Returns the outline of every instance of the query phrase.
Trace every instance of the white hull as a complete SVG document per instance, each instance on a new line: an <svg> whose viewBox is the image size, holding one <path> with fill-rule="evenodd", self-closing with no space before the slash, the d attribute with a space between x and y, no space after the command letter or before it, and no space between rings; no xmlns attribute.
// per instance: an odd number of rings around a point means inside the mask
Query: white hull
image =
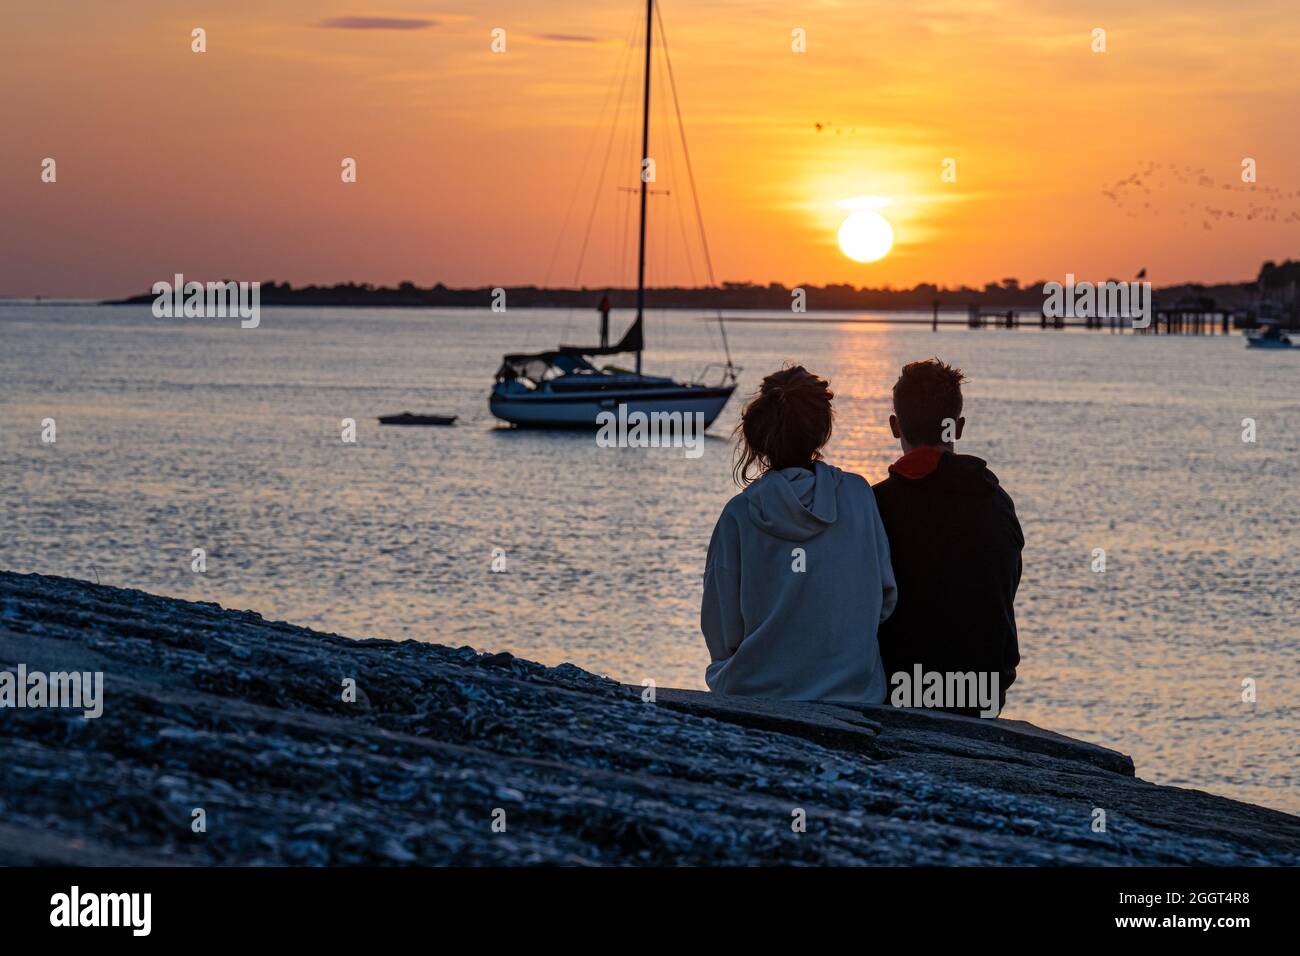
<svg viewBox="0 0 1300 956"><path fill-rule="evenodd" d="M619 405L627 405L627 412L703 414L706 429L718 417L730 397L732 389L728 388L670 389L656 395L652 389L648 394L617 396L564 396L563 401L550 394L531 395L491 396L489 403L492 414L501 420L523 427L596 428L598 414L605 411L617 413Z"/></svg>

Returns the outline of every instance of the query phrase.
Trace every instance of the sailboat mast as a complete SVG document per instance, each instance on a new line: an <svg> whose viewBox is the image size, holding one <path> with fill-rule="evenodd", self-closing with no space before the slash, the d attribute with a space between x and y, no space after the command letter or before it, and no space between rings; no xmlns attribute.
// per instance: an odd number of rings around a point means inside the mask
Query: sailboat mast
<svg viewBox="0 0 1300 956"><path fill-rule="evenodd" d="M642 141L640 179L640 208L638 262L638 279L636 303L636 323L641 326L644 310L646 245L647 187L647 161L649 157L649 136L652 40L653 26L654 0L647 0L647 8L644 71ZM640 376L642 369L642 353L639 348L636 353L636 373Z"/></svg>

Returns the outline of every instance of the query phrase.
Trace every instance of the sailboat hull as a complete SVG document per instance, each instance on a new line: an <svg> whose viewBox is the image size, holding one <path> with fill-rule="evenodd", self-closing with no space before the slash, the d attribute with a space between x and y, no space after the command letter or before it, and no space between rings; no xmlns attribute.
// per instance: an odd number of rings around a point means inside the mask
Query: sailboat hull
<svg viewBox="0 0 1300 956"><path fill-rule="evenodd" d="M620 405L626 405L628 412L702 414L706 429L719 416L734 390L733 386L717 387L670 387L662 389L639 389L622 395L606 391L596 395L557 395L548 393L504 396L493 393L489 401L490 412L498 419L520 427L545 428L593 429L597 427L597 417L602 412L617 412Z"/></svg>

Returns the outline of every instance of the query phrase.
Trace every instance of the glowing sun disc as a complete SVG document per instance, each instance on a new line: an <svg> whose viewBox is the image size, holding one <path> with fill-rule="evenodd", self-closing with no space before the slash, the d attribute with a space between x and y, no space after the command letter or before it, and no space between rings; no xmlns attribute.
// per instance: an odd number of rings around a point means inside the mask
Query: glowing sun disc
<svg viewBox="0 0 1300 956"><path fill-rule="evenodd" d="M838 228L838 239L840 248L847 257L861 263L874 262L884 257L892 247L894 239L893 229L884 217L872 209L855 208Z"/></svg>

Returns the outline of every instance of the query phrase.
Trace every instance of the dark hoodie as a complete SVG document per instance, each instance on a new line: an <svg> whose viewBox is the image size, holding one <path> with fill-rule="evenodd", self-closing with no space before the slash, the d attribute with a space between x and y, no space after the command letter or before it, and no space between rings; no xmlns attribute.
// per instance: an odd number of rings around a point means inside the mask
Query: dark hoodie
<svg viewBox="0 0 1300 956"><path fill-rule="evenodd" d="M1013 604L1021 574L1023 536L1012 501L982 459L923 447L910 453L891 466L889 476L873 488L888 537L899 597L894 614L880 626L879 639L885 671L891 676L901 671L913 676L918 663L923 673L998 672L1001 704L1020 661ZM974 715L978 708L959 711Z"/></svg>

